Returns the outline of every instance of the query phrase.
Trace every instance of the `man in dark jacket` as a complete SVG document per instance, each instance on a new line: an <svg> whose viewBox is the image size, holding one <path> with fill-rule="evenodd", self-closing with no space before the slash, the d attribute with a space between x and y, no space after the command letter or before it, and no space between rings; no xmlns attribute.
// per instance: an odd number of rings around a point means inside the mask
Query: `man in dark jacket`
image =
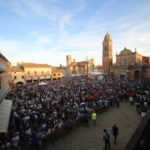
<svg viewBox="0 0 150 150"><path fill-rule="evenodd" d="M104 132L103 139L105 142L105 146L104 150L107 150L108 147L108 150L110 150L110 136L106 129L104 129Z"/></svg>
<svg viewBox="0 0 150 150"><path fill-rule="evenodd" d="M112 128L112 134L114 137L114 144L116 144L117 137L119 133L119 129L115 123Z"/></svg>

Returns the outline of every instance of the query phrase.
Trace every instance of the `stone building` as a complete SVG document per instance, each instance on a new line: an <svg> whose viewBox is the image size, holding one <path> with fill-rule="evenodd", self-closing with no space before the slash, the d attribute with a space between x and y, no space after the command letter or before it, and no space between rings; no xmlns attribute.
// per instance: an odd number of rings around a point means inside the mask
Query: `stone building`
<svg viewBox="0 0 150 150"><path fill-rule="evenodd" d="M119 54L116 54L116 61L113 65L112 62L112 40L111 36L107 33L104 38L103 45L103 53L102 57L103 63L102 68L103 66L103 71L107 76L127 78L137 78L146 77L150 77L150 57L144 56L140 54L136 50L134 51L130 50L125 47Z"/></svg>
<svg viewBox="0 0 150 150"><path fill-rule="evenodd" d="M116 56L116 62L111 68L111 73L116 77L134 78L149 77L150 77L150 57L143 56L136 51L136 48L135 51L130 51L132 50L126 48L126 47L117 55Z"/></svg>
<svg viewBox="0 0 150 150"><path fill-rule="evenodd" d="M64 75L61 70L60 70L55 67L53 67L47 64L43 64L29 63L18 63L17 66L12 66L11 71L11 75L13 84L16 84L21 83L26 84L28 82L34 82L39 81L37 82L44 80L54 80L59 79L63 77L64 77Z"/></svg>
<svg viewBox="0 0 150 150"><path fill-rule="evenodd" d="M113 59L112 58L112 40L111 36L107 33L104 38L103 43L103 48L102 61L102 65L104 74L108 75L109 77L110 73L110 68L112 64Z"/></svg>
<svg viewBox="0 0 150 150"><path fill-rule="evenodd" d="M12 100L5 99L6 96L9 90L10 90L11 76L10 72L11 64L5 56L1 53L0 54L0 133L8 132L7 131L10 115L12 104Z"/></svg>
<svg viewBox="0 0 150 150"><path fill-rule="evenodd" d="M56 80L64 78L64 74L60 69L56 67L52 67L51 80Z"/></svg>
<svg viewBox="0 0 150 150"><path fill-rule="evenodd" d="M26 82L25 78L24 77L24 71L23 67L19 66L12 66L11 71L12 82L14 85L20 83L21 83L25 84Z"/></svg>
<svg viewBox="0 0 150 150"><path fill-rule="evenodd" d="M12 81L14 84L18 83L22 83L24 84L28 82L31 82L45 80L51 80L51 76L52 68L51 66L47 64L43 64L29 63L18 63L17 66L12 66L11 71Z"/></svg>
<svg viewBox="0 0 150 150"><path fill-rule="evenodd" d="M73 61L72 62L72 57L71 55L67 55L66 58L67 63L66 72L67 72L66 75L68 77L79 75L88 75L91 71L92 73L92 70L94 66L94 60L92 59L85 61L76 62L75 60Z"/></svg>
<svg viewBox="0 0 150 150"><path fill-rule="evenodd" d="M59 67L54 67L61 72L62 72L62 76L65 77L67 72L66 73L67 67L66 66L62 66L61 63Z"/></svg>
<svg viewBox="0 0 150 150"><path fill-rule="evenodd" d="M11 72L10 67L11 69L11 64L8 60L4 55L0 53L0 98L1 96L0 101L1 102L4 96L9 91L10 87L11 76Z"/></svg>

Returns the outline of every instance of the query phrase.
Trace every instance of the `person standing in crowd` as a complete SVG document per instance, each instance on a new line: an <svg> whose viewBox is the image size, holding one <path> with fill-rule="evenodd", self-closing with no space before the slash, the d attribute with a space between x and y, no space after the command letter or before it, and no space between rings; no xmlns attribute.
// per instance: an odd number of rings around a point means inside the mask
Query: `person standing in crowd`
<svg viewBox="0 0 150 150"><path fill-rule="evenodd" d="M114 144L116 144L117 137L119 133L119 129L115 123L112 128L112 134L114 137Z"/></svg>
<svg viewBox="0 0 150 150"><path fill-rule="evenodd" d="M131 95L129 98L130 105L133 106L133 97Z"/></svg>
<svg viewBox="0 0 150 150"><path fill-rule="evenodd" d="M139 115L140 113L140 101L137 99L135 103L136 107L136 110Z"/></svg>
<svg viewBox="0 0 150 150"><path fill-rule="evenodd" d="M116 99L117 107L118 109L119 107L119 102L120 104L119 100L120 102L119 97L120 96L117 96L117 101Z"/></svg>
<svg viewBox="0 0 150 150"><path fill-rule="evenodd" d="M94 127L96 124L97 115L95 111L93 111L91 115L91 117Z"/></svg>
<svg viewBox="0 0 150 150"><path fill-rule="evenodd" d="M104 150L111 150L110 149L110 136L106 129L102 130L104 131L103 139L105 143L105 147ZM109 149L107 149L107 148L108 148Z"/></svg>
<svg viewBox="0 0 150 150"><path fill-rule="evenodd" d="M35 134L33 134L31 140L31 145L33 150L39 150L40 148L40 141L39 137Z"/></svg>
<svg viewBox="0 0 150 150"><path fill-rule="evenodd" d="M84 123L85 128L86 127L89 127L89 115L87 111L84 113L83 119Z"/></svg>

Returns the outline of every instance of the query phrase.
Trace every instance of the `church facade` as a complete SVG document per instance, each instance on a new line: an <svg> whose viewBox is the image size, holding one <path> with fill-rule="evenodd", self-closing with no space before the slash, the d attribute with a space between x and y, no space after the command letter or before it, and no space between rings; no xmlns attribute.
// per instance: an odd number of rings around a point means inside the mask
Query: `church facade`
<svg viewBox="0 0 150 150"><path fill-rule="evenodd" d="M104 38L103 45L103 71L107 76L116 77L127 78L129 79L146 77L150 77L150 57L144 56L140 54L136 51L136 49L133 51L125 47L119 54L116 54L116 61L113 65L112 60L112 40L111 36L107 33Z"/></svg>

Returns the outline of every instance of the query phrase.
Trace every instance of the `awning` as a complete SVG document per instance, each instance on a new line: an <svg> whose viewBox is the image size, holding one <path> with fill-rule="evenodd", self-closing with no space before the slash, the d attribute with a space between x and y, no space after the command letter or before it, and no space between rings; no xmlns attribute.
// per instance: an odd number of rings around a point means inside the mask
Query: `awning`
<svg viewBox="0 0 150 150"><path fill-rule="evenodd" d="M5 72L6 71L6 67L4 65L0 64L0 73Z"/></svg>
<svg viewBox="0 0 150 150"><path fill-rule="evenodd" d="M38 80L40 78L37 76L33 76L33 78L32 76L33 80Z"/></svg>
<svg viewBox="0 0 150 150"><path fill-rule="evenodd" d="M42 85L40 86L44 85L48 85L47 84L46 82L41 82L37 85Z"/></svg>
<svg viewBox="0 0 150 150"><path fill-rule="evenodd" d="M32 80L32 77L28 76L27 78L26 76L26 80Z"/></svg>
<svg viewBox="0 0 150 150"><path fill-rule="evenodd" d="M46 76L46 79L50 79L52 77L50 76Z"/></svg>
<svg viewBox="0 0 150 150"><path fill-rule="evenodd" d="M7 132L9 121L11 110L12 104L12 100L7 100L5 99L1 102L0 107L0 133L2 133Z"/></svg>
<svg viewBox="0 0 150 150"><path fill-rule="evenodd" d="M45 76L40 76L40 79L45 79Z"/></svg>

